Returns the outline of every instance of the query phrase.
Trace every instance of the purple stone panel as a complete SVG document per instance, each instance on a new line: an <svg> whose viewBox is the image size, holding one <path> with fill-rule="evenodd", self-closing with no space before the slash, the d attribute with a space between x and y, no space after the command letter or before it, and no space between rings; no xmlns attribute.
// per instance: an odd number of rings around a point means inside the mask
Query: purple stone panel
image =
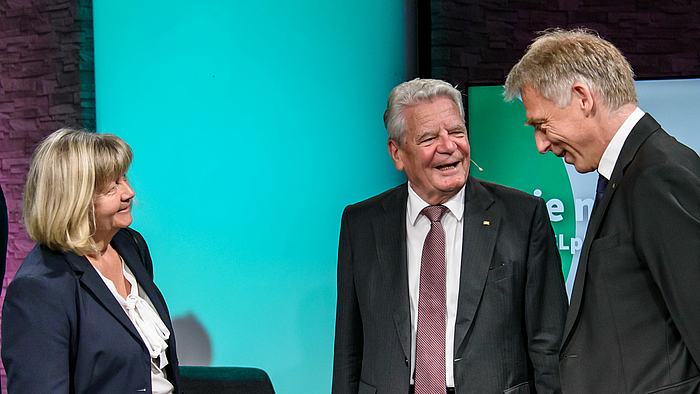
<svg viewBox="0 0 700 394"><path fill-rule="evenodd" d="M585 27L593 29L617 46L629 60L639 79L682 77L700 77L700 1L681 1L621 0L613 2L602 0L432 0L431 7L432 77L446 80L463 88L472 85L504 83L507 73L524 53L527 47L536 36L535 32L554 27L570 28Z"/></svg>
<svg viewBox="0 0 700 394"><path fill-rule="evenodd" d="M26 233L22 220L21 209L21 197L32 151L39 141L54 130L66 125L83 125L94 128L94 90L92 22L91 2L75 0L0 0L0 181L7 200L9 223L8 253L2 295L23 260L34 245ZM2 368L2 392L6 394L6 375Z"/></svg>

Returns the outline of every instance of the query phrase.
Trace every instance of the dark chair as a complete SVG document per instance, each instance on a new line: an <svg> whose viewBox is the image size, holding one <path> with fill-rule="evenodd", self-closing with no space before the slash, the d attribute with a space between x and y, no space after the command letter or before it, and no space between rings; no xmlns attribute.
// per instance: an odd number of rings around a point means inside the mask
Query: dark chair
<svg viewBox="0 0 700 394"><path fill-rule="evenodd" d="M266 372L260 369L254 368L231 367L180 366L180 371L182 386L185 394L274 394L274 390L271 382Z"/></svg>

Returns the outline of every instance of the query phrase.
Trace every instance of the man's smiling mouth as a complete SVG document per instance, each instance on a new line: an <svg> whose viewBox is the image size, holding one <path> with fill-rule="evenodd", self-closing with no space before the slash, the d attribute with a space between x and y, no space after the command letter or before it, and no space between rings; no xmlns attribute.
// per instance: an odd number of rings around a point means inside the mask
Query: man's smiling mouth
<svg viewBox="0 0 700 394"><path fill-rule="evenodd" d="M460 163L458 162L453 162L455 163L451 163L443 165L436 166L435 168L442 171L449 170L454 168Z"/></svg>

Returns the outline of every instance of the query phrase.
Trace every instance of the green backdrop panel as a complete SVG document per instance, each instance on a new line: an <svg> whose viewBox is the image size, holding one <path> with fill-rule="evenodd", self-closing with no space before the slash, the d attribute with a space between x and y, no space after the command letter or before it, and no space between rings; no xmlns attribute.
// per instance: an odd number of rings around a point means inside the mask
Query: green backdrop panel
<svg viewBox="0 0 700 394"><path fill-rule="evenodd" d="M485 170L481 172L472 167L471 174L482 179L510 186L541 197L547 201L550 216L562 259L562 267L564 278L568 276L572 261L571 244L576 232L576 221L573 196L566 168L562 160L552 154L542 155L538 153L534 141L532 127L524 125L526 120L525 111L521 101L515 100L506 104L503 99L503 86L486 86L482 87L470 87L467 94L468 106L469 135L471 146L471 157Z"/></svg>

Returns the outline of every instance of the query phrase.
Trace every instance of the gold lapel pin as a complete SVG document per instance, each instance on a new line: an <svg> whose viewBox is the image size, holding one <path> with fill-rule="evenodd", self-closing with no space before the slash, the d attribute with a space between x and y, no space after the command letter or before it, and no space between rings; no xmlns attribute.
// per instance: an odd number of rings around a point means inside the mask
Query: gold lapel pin
<svg viewBox="0 0 700 394"><path fill-rule="evenodd" d="M486 220L484 220L482 224L485 226L489 226L490 225L490 221Z"/></svg>

